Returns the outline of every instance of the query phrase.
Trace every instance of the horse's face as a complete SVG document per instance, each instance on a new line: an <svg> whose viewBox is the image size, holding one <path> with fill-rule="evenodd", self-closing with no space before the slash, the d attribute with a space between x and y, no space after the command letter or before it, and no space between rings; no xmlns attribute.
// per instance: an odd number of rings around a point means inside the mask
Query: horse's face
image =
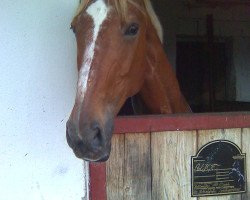
<svg viewBox="0 0 250 200"><path fill-rule="evenodd" d="M91 161L104 161L108 159L111 147L111 138L113 126L113 119L117 114L127 98L137 93L142 85L145 72L145 66L146 15L133 6L129 4L126 23L124 22L118 14L113 1L97 0L91 3L73 20L72 24L76 37L78 54L77 52L78 72L79 74L75 104L68 122L67 123L67 137L68 143L73 150L77 157Z"/></svg>

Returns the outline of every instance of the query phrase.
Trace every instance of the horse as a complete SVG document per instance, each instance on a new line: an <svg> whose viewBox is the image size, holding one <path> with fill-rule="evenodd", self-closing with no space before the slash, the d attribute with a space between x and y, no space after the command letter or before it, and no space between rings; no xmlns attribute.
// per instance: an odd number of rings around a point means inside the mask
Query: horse
<svg viewBox="0 0 250 200"><path fill-rule="evenodd" d="M133 107L137 114L149 113L150 114L161 114L190 112L190 108L182 94L174 72L166 56L162 46L163 36L161 25L149 0L83 0L80 5L76 14L72 21L71 26L76 38L77 48L77 57L78 79L75 103L68 121L66 125L66 132L67 142L74 152L76 157L87 161L100 162L106 161L109 157L111 148L111 141L114 119L128 97L132 97Z"/></svg>

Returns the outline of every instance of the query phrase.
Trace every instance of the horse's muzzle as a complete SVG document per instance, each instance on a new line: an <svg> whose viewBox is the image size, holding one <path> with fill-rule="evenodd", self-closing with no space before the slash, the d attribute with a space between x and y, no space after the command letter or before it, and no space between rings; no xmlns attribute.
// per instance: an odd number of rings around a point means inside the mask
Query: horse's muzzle
<svg viewBox="0 0 250 200"><path fill-rule="evenodd" d="M108 160L110 154L111 144L111 140L112 128L105 129L100 126L99 126L98 122L94 122L89 124L84 125L80 132L78 127L70 120L67 122L66 129L66 135L67 141L69 145L73 150L76 156L77 157L87 161L98 162L103 162L107 160ZM109 132L106 131L109 130Z"/></svg>

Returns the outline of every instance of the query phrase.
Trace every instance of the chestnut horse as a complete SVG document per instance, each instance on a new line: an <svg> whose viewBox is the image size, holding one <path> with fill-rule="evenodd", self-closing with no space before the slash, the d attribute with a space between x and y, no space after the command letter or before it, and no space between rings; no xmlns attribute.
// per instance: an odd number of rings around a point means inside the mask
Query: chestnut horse
<svg viewBox="0 0 250 200"><path fill-rule="evenodd" d="M134 109L139 112L145 110L140 108L143 104L147 109L148 113L155 114L185 112L189 112L190 108L181 94L177 80L165 54L161 43L162 37L161 27L149 0L83 0L77 13L73 20L71 25L76 37L77 46L78 83L75 104L67 124L67 141L77 157L89 161L106 161L109 157L111 146L111 139L114 119L127 98L134 96L133 99Z"/></svg>

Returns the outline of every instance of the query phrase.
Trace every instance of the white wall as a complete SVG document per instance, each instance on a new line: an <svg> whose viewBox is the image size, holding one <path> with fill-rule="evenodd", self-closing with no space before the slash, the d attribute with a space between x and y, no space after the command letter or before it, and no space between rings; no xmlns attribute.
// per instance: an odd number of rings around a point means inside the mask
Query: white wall
<svg viewBox="0 0 250 200"><path fill-rule="evenodd" d="M79 200L86 195L86 185L84 181L86 174L84 169L87 165L76 159L65 141L65 124L74 102L76 78L76 50L74 37L69 29L71 20L79 0L57 0L17 0L13 1L1 0L0 5L1 10L0 15L0 136L0 182L1 200L12 200L16 199L23 200Z"/></svg>

